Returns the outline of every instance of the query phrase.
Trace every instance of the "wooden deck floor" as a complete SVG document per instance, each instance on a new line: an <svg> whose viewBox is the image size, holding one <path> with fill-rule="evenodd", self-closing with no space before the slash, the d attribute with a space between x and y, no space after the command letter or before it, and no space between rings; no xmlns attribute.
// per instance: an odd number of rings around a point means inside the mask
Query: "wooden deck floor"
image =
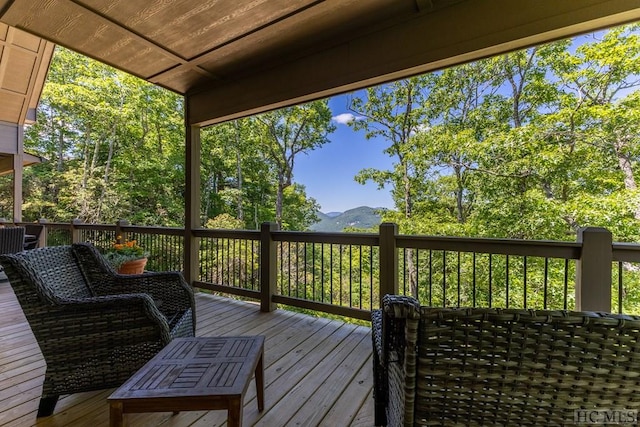
<svg viewBox="0 0 640 427"><path fill-rule="evenodd" d="M255 387L252 383L245 398L244 421L245 426L373 426L373 418L371 341L369 328L280 310L273 313L261 313L257 305L198 293L196 300L198 320L197 336L231 335L265 335L265 410L259 414L255 398ZM0 284L0 426L90 426L95 427L108 426L108 407L106 399L114 389L70 395L61 398L52 416L36 420L36 411L41 393L45 365L38 347L8 282ZM226 425L226 411L200 411L194 412L143 414L126 415L130 426L170 426L175 427L198 426L205 427Z"/></svg>

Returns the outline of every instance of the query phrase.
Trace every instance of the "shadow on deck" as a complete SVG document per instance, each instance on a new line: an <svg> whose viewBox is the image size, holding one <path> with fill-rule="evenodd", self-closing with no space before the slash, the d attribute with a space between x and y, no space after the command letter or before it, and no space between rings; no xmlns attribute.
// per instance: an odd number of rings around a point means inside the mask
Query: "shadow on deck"
<svg viewBox="0 0 640 427"><path fill-rule="evenodd" d="M197 336L236 335L265 335L265 409L261 414L257 410L254 382L245 396L244 421L245 426L373 426L373 418L371 341L369 328L280 310L272 313L260 313L258 305L200 293L196 298L198 322ZM0 283L0 340L2 344L0 350L0 426L109 426L107 399L113 389L64 396L59 401L54 415L36 420L36 412L42 388L45 365L38 347L10 286L6 283ZM193 411L195 412L132 414L125 416L131 426L221 426L226 424L226 411Z"/></svg>

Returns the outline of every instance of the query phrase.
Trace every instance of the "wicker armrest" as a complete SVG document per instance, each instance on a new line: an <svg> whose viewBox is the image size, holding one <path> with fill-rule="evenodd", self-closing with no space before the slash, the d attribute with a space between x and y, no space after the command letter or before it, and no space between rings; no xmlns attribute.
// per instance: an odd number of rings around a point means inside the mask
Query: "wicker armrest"
<svg viewBox="0 0 640 427"><path fill-rule="evenodd" d="M148 341L155 341L159 339L165 344L171 340L169 327L165 318L148 295L142 294L122 294L124 295L74 299L65 299L51 309L49 318L53 319L48 327L44 326L34 331L46 342L54 342L61 346L70 339L86 346L87 340L93 347L100 348L111 346L125 345Z"/></svg>
<svg viewBox="0 0 640 427"><path fill-rule="evenodd" d="M374 378L373 393L375 409L375 425L386 425L385 409L388 401L388 394L387 390L388 386L387 374L387 370L383 361L382 325L384 316L382 309L372 310L372 324L371 329L372 333L373 355L373 374Z"/></svg>
<svg viewBox="0 0 640 427"><path fill-rule="evenodd" d="M383 308L383 312L381 324L381 353L380 358L383 363L401 360L404 356L404 351L407 344L405 340L406 337L405 332L409 320L414 325L420 317L420 306L417 300L411 297L396 295L385 295L382 302Z"/></svg>
<svg viewBox="0 0 640 427"><path fill-rule="evenodd" d="M108 294L119 294L124 292L133 293L144 293L150 295L160 309L164 313L173 313L195 307L193 291L184 280L180 272L147 272L139 275L116 275L112 276L110 285L101 287L102 291Z"/></svg>
<svg viewBox="0 0 640 427"><path fill-rule="evenodd" d="M378 358L382 357L383 350L382 345L382 331L383 313L381 309L372 311L372 327L371 325L372 333L373 347L377 354Z"/></svg>
<svg viewBox="0 0 640 427"><path fill-rule="evenodd" d="M372 313L372 335L374 346L374 384L375 418L376 425L387 425L388 420L392 426L397 419L396 412L402 412L395 402L399 400L405 401L400 396L404 394L405 363L405 354L409 352L406 332L407 328L415 330L420 314L420 307L418 301L412 297L396 295L385 295L382 300L382 309ZM386 418L391 413L391 419ZM416 352L409 351L411 355Z"/></svg>
<svg viewBox="0 0 640 427"><path fill-rule="evenodd" d="M409 296L393 295L388 294L383 296L382 304L385 315L389 316L393 318L404 319L408 318L419 319L420 315L420 306L417 300Z"/></svg>

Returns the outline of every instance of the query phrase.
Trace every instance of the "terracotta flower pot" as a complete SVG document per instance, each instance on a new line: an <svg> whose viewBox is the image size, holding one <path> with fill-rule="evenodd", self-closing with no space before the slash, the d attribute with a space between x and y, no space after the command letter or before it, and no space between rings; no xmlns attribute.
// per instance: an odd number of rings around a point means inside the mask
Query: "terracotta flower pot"
<svg viewBox="0 0 640 427"><path fill-rule="evenodd" d="M118 269L118 274L139 274L143 273L147 262L147 258L146 258L135 259L137 260L128 261L122 264Z"/></svg>

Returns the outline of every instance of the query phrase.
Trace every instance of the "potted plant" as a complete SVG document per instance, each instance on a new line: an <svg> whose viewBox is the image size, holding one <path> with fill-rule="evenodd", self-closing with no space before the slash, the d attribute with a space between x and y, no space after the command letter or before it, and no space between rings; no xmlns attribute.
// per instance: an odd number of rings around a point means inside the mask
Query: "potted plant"
<svg viewBox="0 0 640 427"><path fill-rule="evenodd" d="M119 274L142 274L146 265L148 254L142 247L138 245L136 240L122 240L121 236L118 236L117 239L105 253L105 257L110 264L116 269Z"/></svg>

